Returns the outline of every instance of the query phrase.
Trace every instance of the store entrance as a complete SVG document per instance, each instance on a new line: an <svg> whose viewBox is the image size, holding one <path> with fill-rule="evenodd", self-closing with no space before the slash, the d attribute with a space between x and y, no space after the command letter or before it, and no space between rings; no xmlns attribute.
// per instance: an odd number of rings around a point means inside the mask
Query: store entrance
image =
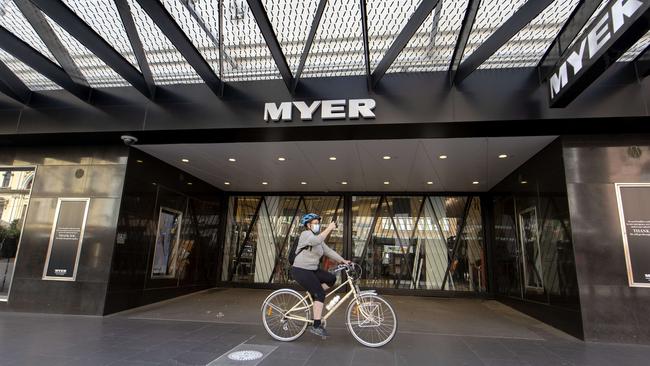
<svg viewBox="0 0 650 366"><path fill-rule="evenodd" d="M229 197L226 235L221 281L238 284L277 285L290 284L288 253L290 245L303 229L299 223L301 216L309 212L318 212L326 223L335 220L341 224L326 240L330 247L361 265L363 269L360 285L367 288L385 289L486 292L486 279L484 237L480 195L443 195L423 194L419 195L391 194L362 195L343 193L326 195L233 195ZM321 266L328 268L334 264L325 257Z"/></svg>

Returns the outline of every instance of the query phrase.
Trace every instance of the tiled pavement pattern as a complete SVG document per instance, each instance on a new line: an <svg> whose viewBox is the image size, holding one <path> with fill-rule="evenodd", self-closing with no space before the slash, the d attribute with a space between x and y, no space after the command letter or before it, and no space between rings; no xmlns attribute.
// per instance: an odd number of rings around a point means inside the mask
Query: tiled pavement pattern
<svg viewBox="0 0 650 366"><path fill-rule="evenodd" d="M361 346L340 326L330 326L330 339L322 340L308 333L295 342L287 343L276 342L267 335L261 325L249 324L228 324L204 321L159 320L134 319L132 312L104 318L69 316L0 313L0 365L206 365L239 345L267 345L277 347L258 365L323 365L332 366L355 365L564 365L650 365L650 347L639 346L585 343L546 329L530 318L530 329L540 336L536 339L529 338L476 336L461 330L453 335L440 333L424 325L420 331L400 329L394 341L381 349L372 349ZM259 311L259 304L253 304L250 308ZM258 317L255 313L250 316L251 321Z"/></svg>

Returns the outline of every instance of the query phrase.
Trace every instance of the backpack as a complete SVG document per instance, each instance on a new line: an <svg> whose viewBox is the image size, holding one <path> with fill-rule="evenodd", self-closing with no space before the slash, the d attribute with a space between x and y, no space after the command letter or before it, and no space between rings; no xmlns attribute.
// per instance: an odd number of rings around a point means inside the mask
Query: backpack
<svg viewBox="0 0 650 366"><path fill-rule="evenodd" d="M299 242L300 236L297 236L290 247L290 249L288 255L288 260L291 266L292 264L293 266L296 257L303 250L307 248L306 246L302 248L296 253Z"/></svg>

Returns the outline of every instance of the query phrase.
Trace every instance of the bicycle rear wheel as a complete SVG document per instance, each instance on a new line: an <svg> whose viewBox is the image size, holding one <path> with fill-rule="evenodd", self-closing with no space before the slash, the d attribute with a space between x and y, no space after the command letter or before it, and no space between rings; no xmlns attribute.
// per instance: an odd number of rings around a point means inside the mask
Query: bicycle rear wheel
<svg viewBox="0 0 650 366"><path fill-rule="evenodd" d="M306 319L311 319L311 307L306 300L303 300L301 295L296 291L289 289L281 289L274 292L267 297L263 303L262 308L262 318L265 329L274 339L281 341L293 341L303 334L308 324L308 321L295 320L286 318L287 312L297 304L304 310L292 311L291 315L303 317Z"/></svg>
<svg viewBox="0 0 650 366"><path fill-rule="evenodd" d="M354 338L362 344L369 347L379 347L385 345L393 339L397 329L397 318L394 311L388 302L376 295L372 294L367 294L359 296L359 302L354 300L349 303L347 310L347 325Z"/></svg>

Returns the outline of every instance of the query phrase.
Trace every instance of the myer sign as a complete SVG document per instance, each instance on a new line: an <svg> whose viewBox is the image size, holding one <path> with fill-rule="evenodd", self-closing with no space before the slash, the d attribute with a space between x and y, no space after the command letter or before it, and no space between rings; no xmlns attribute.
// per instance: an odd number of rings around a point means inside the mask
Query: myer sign
<svg viewBox="0 0 650 366"><path fill-rule="evenodd" d="M319 100L308 103L308 102L301 101L274 103L265 103L264 110L264 120L268 122L271 121L292 121L294 112L299 113L299 118L304 121L308 121L313 119L315 114L320 113L321 120L348 119L360 119L358 118L370 119L375 118L374 110L376 103L374 99L351 99L347 100L341 99L339 100Z"/></svg>
<svg viewBox="0 0 650 366"><path fill-rule="evenodd" d="M552 75L549 80L550 103L552 107L562 107L566 106L623 54L630 47L649 30L650 21L650 0L610 0L608 5L596 16L595 20L577 41L568 49L555 67Z"/></svg>

